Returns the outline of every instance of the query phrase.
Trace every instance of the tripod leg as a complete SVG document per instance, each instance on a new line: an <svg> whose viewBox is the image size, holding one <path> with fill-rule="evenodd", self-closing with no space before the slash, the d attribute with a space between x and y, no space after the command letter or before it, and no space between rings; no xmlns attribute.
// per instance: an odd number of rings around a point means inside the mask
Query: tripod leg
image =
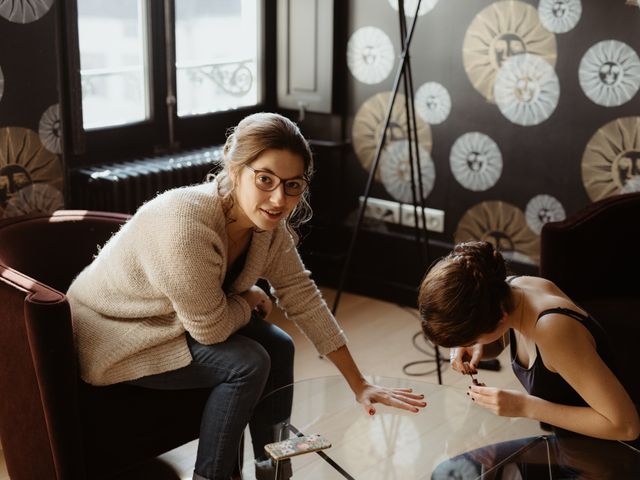
<svg viewBox="0 0 640 480"><path fill-rule="evenodd" d="M441 361L441 357L439 348L436 344L434 347L435 351L435 357L437 373L438 380L438 384L442 385L442 376Z"/></svg>
<svg viewBox="0 0 640 480"><path fill-rule="evenodd" d="M403 77L406 101L405 109L407 120L409 147L409 161L411 177L412 195L414 207L414 217L416 241L418 245L419 254L424 265L429 262L429 240L424 209L424 195L418 143L417 125L413 95L413 83L410 58L407 47L406 57L403 66L404 73ZM410 39L406 39L407 33L406 18L404 14L404 0L399 1L399 12L401 40L401 44L409 43ZM438 383L442 384L441 356L438 345L434 345L436 367ZM422 213L422 229L418 218L417 208L420 204ZM413 30L420 5L418 1L411 32ZM415 166L414 161L412 140L416 144L415 154ZM424 238L424 253L422 248Z"/></svg>
<svg viewBox="0 0 640 480"><path fill-rule="evenodd" d="M418 16L416 11L411 27L406 35L403 35L401 61L395 76L392 89L392 94L389 103L385 118L385 123L380 140L377 145L374 159L371 165L369 174L364 194L364 200L361 205L358 214L357 219L348 249L345 260L339 280L335 298L332 308L333 315L336 314L339 303L347 278L359 231L363 221L366 208L366 203L369 197L371 189L380 158L386 139L387 130L389 126L393 107L398 91L400 83L405 71L405 63L408 57L408 52ZM420 4L418 0L418 9ZM401 0L403 6L403 0Z"/></svg>

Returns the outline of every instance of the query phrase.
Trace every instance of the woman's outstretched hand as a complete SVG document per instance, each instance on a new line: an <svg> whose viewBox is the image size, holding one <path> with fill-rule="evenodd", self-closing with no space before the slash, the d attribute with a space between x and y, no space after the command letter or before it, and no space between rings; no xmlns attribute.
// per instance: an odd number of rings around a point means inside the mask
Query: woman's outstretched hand
<svg viewBox="0 0 640 480"><path fill-rule="evenodd" d="M425 395L413 393L412 389L392 388L383 387L366 383L362 389L356 393L356 398L358 402L362 404L366 411L369 415L373 415L377 412L373 404L379 403L396 408L409 411L416 413L428 404L423 400Z"/></svg>
<svg viewBox="0 0 640 480"><path fill-rule="evenodd" d="M340 371L354 393L358 402L362 404L366 412L370 415L374 415L376 411L374 404L379 403L393 407L409 411L416 413L428 404L424 401L424 395L413 393L412 389L402 388L390 388L378 386L368 382L361 373L355 363L346 345L344 345L326 355L336 366Z"/></svg>
<svg viewBox="0 0 640 480"><path fill-rule="evenodd" d="M528 396L527 394L516 390L502 389L491 387L471 385L467 393L472 400L477 404L491 411L499 416L510 417L522 417L526 416L526 404Z"/></svg>

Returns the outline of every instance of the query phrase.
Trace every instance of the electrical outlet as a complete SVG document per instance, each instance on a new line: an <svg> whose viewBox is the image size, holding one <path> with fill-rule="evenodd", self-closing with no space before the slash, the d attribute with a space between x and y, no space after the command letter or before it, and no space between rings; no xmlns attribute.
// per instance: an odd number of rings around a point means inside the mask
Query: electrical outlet
<svg viewBox="0 0 640 480"><path fill-rule="evenodd" d="M368 198L364 215L368 218L396 224L400 223L400 211L398 203L374 198ZM363 205L364 197L360 196L360 205Z"/></svg>
<svg viewBox="0 0 640 480"><path fill-rule="evenodd" d="M365 217L382 221L401 225L411 227L415 226L414 205L402 204L398 202L385 200L374 198L368 198L365 213ZM440 233L444 233L444 211L430 208L425 208L427 230ZM418 225L422 228L422 212L420 207L418 207ZM364 197L360 196L360 204L364 202Z"/></svg>
<svg viewBox="0 0 640 480"><path fill-rule="evenodd" d="M425 207L424 212L427 224L427 230L440 233L444 233L444 211ZM401 225L413 227L415 226L415 209L413 205L405 204L401 204L401 210L400 221ZM417 207L418 223L419 227L422 228L423 222L422 207Z"/></svg>

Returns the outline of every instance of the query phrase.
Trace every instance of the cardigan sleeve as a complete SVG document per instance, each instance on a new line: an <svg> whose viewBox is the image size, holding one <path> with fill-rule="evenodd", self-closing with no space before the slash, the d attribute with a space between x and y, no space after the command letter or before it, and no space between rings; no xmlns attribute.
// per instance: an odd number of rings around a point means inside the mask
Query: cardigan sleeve
<svg viewBox="0 0 640 480"><path fill-rule="evenodd" d="M283 228L279 228L274 235L265 272L265 277L269 282L279 305L287 316L296 324L315 346L320 354L324 355L333 351L346 344L347 340L344 333L331 313L315 283L310 277L311 273L305 268L292 239L291 235Z"/></svg>
<svg viewBox="0 0 640 480"><path fill-rule="evenodd" d="M177 194L168 197L164 209L146 213L149 218L146 238L140 239L138 254L142 266L150 283L169 299L179 319L194 339L203 344L221 343L249 321L251 312L248 303L238 295L227 296L221 287L226 269L225 260L225 245L219 232L215 230L214 213L207 208L207 199Z"/></svg>

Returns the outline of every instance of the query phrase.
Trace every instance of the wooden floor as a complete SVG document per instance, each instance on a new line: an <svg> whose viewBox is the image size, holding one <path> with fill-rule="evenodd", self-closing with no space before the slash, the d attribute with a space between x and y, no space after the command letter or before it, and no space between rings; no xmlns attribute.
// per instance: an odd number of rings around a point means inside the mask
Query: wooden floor
<svg viewBox="0 0 640 480"><path fill-rule="evenodd" d="M348 336L350 349L363 374L396 377L408 377L402 367L412 362L419 362L433 358L416 348L412 339L419 331L419 323L416 310L361 296L346 293L342 296L337 315L338 320ZM284 318L281 312L275 310L269 318L293 336L296 346L295 376L297 380L337 374L337 370L328 360L319 357L313 346L291 322ZM191 479L197 444L195 440L163 455L146 467L145 474L140 477L140 472L132 472L131 478L149 478L149 468L160 472L153 478ZM489 385L509 388L522 389L510 369L507 358L504 351L500 359L503 368L498 372L482 370L477 378ZM443 369L443 384L466 386L469 379L449 369L446 363ZM433 371L436 365L432 362L416 365L409 370L414 373ZM9 480L3 455L0 450L0 480ZM435 372L410 378L437 383ZM327 289L322 289L328 304L332 305L334 291ZM430 350L421 340L420 335L417 344L421 349ZM448 352L445 348L441 353L448 359Z"/></svg>

